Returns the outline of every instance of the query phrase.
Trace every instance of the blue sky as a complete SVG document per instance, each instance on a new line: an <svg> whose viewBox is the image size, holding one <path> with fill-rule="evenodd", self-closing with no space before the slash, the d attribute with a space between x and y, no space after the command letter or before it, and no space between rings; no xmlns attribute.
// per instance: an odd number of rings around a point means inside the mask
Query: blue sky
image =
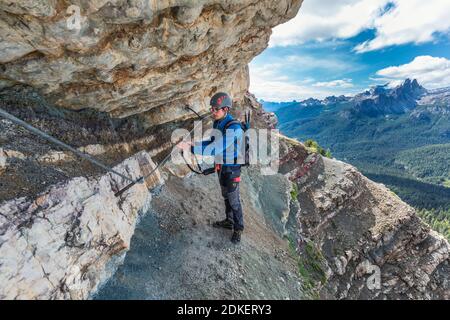
<svg viewBox="0 0 450 320"><path fill-rule="evenodd" d="M450 0L333 0L305 0L297 16L288 22L275 28L268 48L250 63L250 91L259 98L270 101L281 101L302 100L310 97L323 98L329 95L354 94L362 91L376 84L390 83L394 85L408 77L416 79L428 89L450 86Z"/></svg>

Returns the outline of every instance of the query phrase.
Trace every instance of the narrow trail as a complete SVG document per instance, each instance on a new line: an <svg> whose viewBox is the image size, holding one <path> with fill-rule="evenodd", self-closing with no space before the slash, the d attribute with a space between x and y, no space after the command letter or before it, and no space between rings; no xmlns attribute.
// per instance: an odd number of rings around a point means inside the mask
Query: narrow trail
<svg viewBox="0 0 450 320"><path fill-rule="evenodd" d="M302 299L301 283L297 275L295 260L289 255L286 243L271 226L271 217L267 219L263 213L267 204L261 202L250 181L249 174L243 173L242 196L246 226L242 241L238 246L230 243L231 231L213 228L211 222L222 218L224 208L217 179L214 175L206 176L193 176L183 179L171 177L159 193L153 197L151 210L142 219L137 227L124 262L113 276L99 291L93 299L288 299Z"/></svg>

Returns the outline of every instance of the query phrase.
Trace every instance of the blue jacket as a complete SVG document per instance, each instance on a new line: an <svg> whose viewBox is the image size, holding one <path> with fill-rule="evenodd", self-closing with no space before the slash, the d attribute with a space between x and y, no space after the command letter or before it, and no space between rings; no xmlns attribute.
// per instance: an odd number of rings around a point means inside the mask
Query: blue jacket
<svg viewBox="0 0 450 320"><path fill-rule="evenodd" d="M191 147L191 151L196 154L207 156L216 156L216 158L222 154L222 165L227 166L239 166L242 164L235 164L236 160L240 151L240 143L243 136L243 131L241 125L237 123L230 125L227 129L227 134L224 129L228 122L235 119L228 113L223 119L214 121L213 125L213 129L216 129L222 132L222 136L218 138L213 135L207 140L196 143Z"/></svg>

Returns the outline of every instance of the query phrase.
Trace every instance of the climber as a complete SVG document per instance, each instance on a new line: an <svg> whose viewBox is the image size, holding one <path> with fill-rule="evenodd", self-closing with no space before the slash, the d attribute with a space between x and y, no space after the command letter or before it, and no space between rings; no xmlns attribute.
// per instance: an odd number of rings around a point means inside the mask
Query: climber
<svg viewBox="0 0 450 320"><path fill-rule="evenodd" d="M212 97L210 101L212 117L214 118L213 129L217 129L222 133L217 140L214 135L207 140L199 142L193 144L189 142L181 142L176 146L185 151L190 149L191 153L211 156L215 156L215 165L218 175L221 188L221 192L224 199L226 211L226 219L214 222L213 227L233 230L231 241L234 243L239 243L241 239L241 235L244 229L243 215L239 192L239 186L241 169L241 165L238 160L239 148L243 134L243 130L239 121L236 121L229 112L232 106L232 99L227 93L219 92ZM205 149L211 151L205 153Z"/></svg>

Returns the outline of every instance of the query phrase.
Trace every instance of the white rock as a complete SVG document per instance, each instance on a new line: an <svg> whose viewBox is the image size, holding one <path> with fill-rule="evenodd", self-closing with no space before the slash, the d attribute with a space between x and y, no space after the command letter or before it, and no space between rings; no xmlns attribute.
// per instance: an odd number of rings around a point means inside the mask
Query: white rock
<svg viewBox="0 0 450 320"><path fill-rule="evenodd" d="M4 169L6 168L7 157L5 153L1 147L0 150L0 172Z"/></svg>
<svg viewBox="0 0 450 320"><path fill-rule="evenodd" d="M106 264L113 256L120 255L129 248L139 212L148 209L151 198L147 188L163 182L159 175L147 180L148 183L138 184L131 188L118 199L114 195L114 189L122 187L127 183L108 174L97 180L89 180L85 178L75 178L61 185L55 185L32 201L25 198L11 200L0 204L1 216L9 219L0 219L0 230L5 229L5 233L0 238L0 299L86 299L97 287L104 278ZM155 166L146 152L140 152L116 167L116 171L126 172L135 179ZM27 227L20 227L21 218L32 217ZM24 212L19 208L27 208Z"/></svg>

